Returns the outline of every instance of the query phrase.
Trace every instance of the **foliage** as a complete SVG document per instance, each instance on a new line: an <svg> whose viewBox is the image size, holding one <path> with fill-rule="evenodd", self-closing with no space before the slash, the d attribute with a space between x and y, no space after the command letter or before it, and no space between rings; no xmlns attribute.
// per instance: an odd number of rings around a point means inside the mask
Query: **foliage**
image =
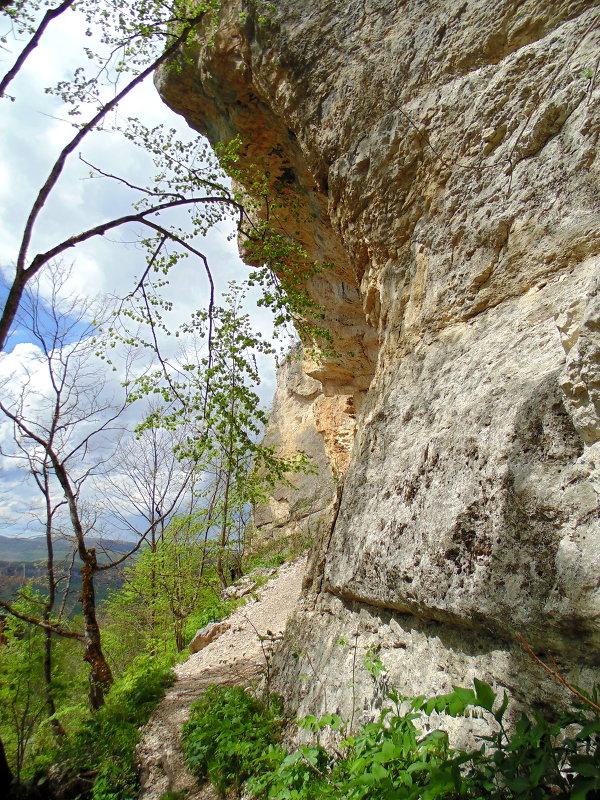
<svg viewBox="0 0 600 800"><path fill-rule="evenodd" d="M203 216L201 210L224 202L222 186L212 195L213 184L199 180L196 169L186 183L187 197L173 192L168 185L154 193L150 187L140 187L120 175L115 175L89 164L95 176L136 192L139 199L152 198L153 210L143 205L128 214L93 224L61 241L59 235L48 250L31 254L41 212L54 201L56 188L68 164L92 134L109 127L113 112L124 99L162 64L173 58L183 44L190 41L204 15L218 10L219 1L191 2L187 0L146 0L142 2L102 0L87 3L65 0L43 14L49 3L45 0L16 0L2 4L0 9L12 22L10 27L19 49L12 64L0 81L0 97L9 97L7 91L51 25L66 24L71 13L79 14L79 23L89 37L93 37L96 47L84 46L80 64L71 79L45 88L46 94L55 95L64 105L60 115L73 117L73 126L31 205L15 258L15 273L6 303L0 317L0 347L4 346L27 283L44 267L73 247L134 222L161 243L152 248L157 256L161 254L167 241L174 243L176 249L193 253L202 261L202 255L179 234L181 228L167 219L161 221L161 213L174 208L187 209L194 234L202 231L203 223L195 224ZM24 46L20 43L20 34L25 33L31 36Z"/></svg>
<svg viewBox="0 0 600 800"><path fill-rule="evenodd" d="M218 593L219 583L213 569L209 568L202 578L199 571L203 550L201 544L189 542L172 547L167 530L167 541L159 542L156 552L145 550L137 561L125 568L125 584L121 590L112 594L105 608L103 623L103 633L107 653L118 675L130 662L135 653L144 652L157 656L175 656L200 628L211 622L219 621L230 614L235 606L234 602L220 600Z"/></svg>
<svg viewBox="0 0 600 800"><path fill-rule="evenodd" d="M306 457L278 458L272 449L260 444L259 438L267 418L255 389L260 385L257 358L261 355L273 355L273 345L251 327L248 313L241 311L247 286L231 283L229 292L224 294L224 306L195 312L175 335L192 336L190 346L182 348L177 366L166 378L163 370L158 369L140 376L130 388L130 399L135 400L149 393L163 401L147 419L143 427L154 426L176 429L186 425L190 435L177 448L180 457L192 460L198 469L213 472L221 468L231 473L233 486L240 496L237 504L264 501L266 490L284 478L286 473L305 469Z"/></svg>
<svg viewBox="0 0 600 800"><path fill-rule="evenodd" d="M234 194L235 199L244 210L243 222L238 227L238 235L245 260L256 267L250 273L246 282L249 287L260 286L262 295L257 304L271 310L275 327L273 336L278 337L283 331L292 332L292 338L299 336L309 352L317 358L336 354L331 332L321 324L325 317L324 310L311 296L307 289L307 280L320 274L332 265L311 259L300 240L300 228L306 211L303 207L303 200L294 180L287 181L287 170L275 170L269 162L255 163L242 168L240 154L246 143L237 135L229 141L218 145L215 149L221 167L243 190L237 190Z"/></svg>
<svg viewBox="0 0 600 800"><path fill-rule="evenodd" d="M184 746L187 762L191 770L200 778L208 777L222 796L231 790L238 792L243 782L259 769L263 753L274 744L280 732L282 722L277 703L267 705L239 687L212 686L193 707L190 719L184 728Z"/></svg>
<svg viewBox="0 0 600 800"><path fill-rule="evenodd" d="M236 600L221 600L219 596L210 588L205 588L202 593L201 597L201 601L195 610L189 616L186 623L186 640L190 640L198 630L213 622L218 622L229 616L236 608L244 603L246 599Z"/></svg>
<svg viewBox="0 0 600 800"><path fill-rule="evenodd" d="M318 739L324 729L343 735L344 726L338 716L308 717L299 724L312 732L317 742L288 752L272 738L278 727L271 728L268 736L252 738L253 716L244 710L252 701L242 690L222 696L215 688L204 697L186 731L189 760L199 777L219 780L220 792L239 787L244 778L251 774L244 791L252 797L276 800L319 800L324 797L351 800L454 800L465 797L474 800L533 800L554 797L583 800L597 797L600 786L600 715L586 704L548 719L538 712L523 714L512 728L505 723L509 702L505 693L501 700L486 682L475 680L473 689L455 687L447 696L407 698L392 690L388 695L393 705L383 710L378 719L363 726L357 733L344 739L336 748L325 748ZM446 731L432 728L430 716L435 711L439 717L482 716L493 726L493 733L481 737L480 748L472 750L451 749ZM234 719L234 732L229 733L223 718ZM239 741L244 761L237 757ZM211 737L212 725L217 727L217 736Z"/></svg>
<svg viewBox="0 0 600 800"><path fill-rule="evenodd" d="M74 730L89 713L89 709L80 702L87 690L86 669L81 660L79 642L53 636L53 667L50 686L46 686L44 675L44 631L9 615L0 622L0 736L4 744L8 760L17 779L27 780L50 766L56 751L56 738L55 721L68 730ZM27 585L14 604L16 611L26 614L37 613L45 601L45 596ZM48 689L52 693L57 709L53 716L49 716L48 703Z"/></svg>
<svg viewBox="0 0 600 800"><path fill-rule="evenodd" d="M275 4L266 0L247 0L248 6L253 9L258 25L267 25L272 17L276 12L277 8ZM239 15L241 21L244 22L248 19L248 11L242 11Z"/></svg>
<svg viewBox="0 0 600 800"><path fill-rule="evenodd" d="M102 626L108 655L115 666L116 681L107 697L105 706L93 716L83 699L87 687L86 672L79 654L79 643L59 638L54 643L55 676L53 685L57 708L56 716L67 734L61 742L53 736L47 713L42 686L43 631L10 616L4 621L0 646L0 731L11 766L21 779L26 780L46 772L54 762L66 782L71 776L98 771L92 795L97 800L125 800L136 796L138 777L134 751L139 738L139 727L145 723L171 680L170 667L178 656L172 631L162 618L157 618L155 627L149 626L146 606L126 580L123 590L113 593L103 612ZM212 589L202 586L196 606L187 620L186 635L189 639L196 629L228 615L238 603L221 601ZM15 604L18 610L31 611L32 603L21 599ZM40 602L38 595L28 589L28 595Z"/></svg>
<svg viewBox="0 0 600 800"><path fill-rule="evenodd" d="M34 628L13 617L8 617L3 625L0 647L0 729L9 762L13 764L15 776L19 780L23 772L26 756L30 755L30 751L37 730L44 717L46 707L45 696L38 690L43 684L43 663L42 631ZM19 599L15 604L17 610L28 614L36 604Z"/></svg>
<svg viewBox="0 0 600 800"><path fill-rule="evenodd" d="M230 582L232 569L239 577L250 507L266 501L270 491L276 484L289 482L289 474L312 469L305 454L283 458L260 440L267 418L256 390L260 382L257 359L262 354L273 354L273 346L251 328L248 314L242 312L243 288L231 283L224 306L196 312L189 323L181 327L181 333L192 337L191 345L181 352L177 368L166 373L162 368L140 376L131 386L130 399L136 399L150 393L161 400L142 427L153 426L174 430L182 427L188 434L177 445L177 454L185 461L192 464L201 484L198 498L202 500L187 521L207 548L212 547L218 573L223 586Z"/></svg>
<svg viewBox="0 0 600 800"><path fill-rule="evenodd" d="M308 550L312 542L309 530L299 530L289 535L271 540L261 541L259 534L252 542L244 557L244 572L249 572L257 568L276 568L285 562L293 560Z"/></svg>
<svg viewBox="0 0 600 800"><path fill-rule="evenodd" d="M146 723L156 704L172 681L171 663L169 659L157 659L145 654L137 657L120 679L116 681L107 698L105 705L84 723L57 754L57 761L66 775L99 770L92 793L93 800L127 800L136 796L138 791L135 747L140 737L140 727Z"/></svg>

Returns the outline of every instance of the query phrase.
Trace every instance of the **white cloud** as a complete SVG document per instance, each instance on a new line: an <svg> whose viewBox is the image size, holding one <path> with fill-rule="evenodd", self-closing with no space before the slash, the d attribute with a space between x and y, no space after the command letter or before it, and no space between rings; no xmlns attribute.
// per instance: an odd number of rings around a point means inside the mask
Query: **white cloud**
<svg viewBox="0 0 600 800"><path fill-rule="evenodd" d="M10 275L9 265L14 264L26 216L59 151L74 133L60 99L43 93L43 88L69 76L82 60L79 47L91 43L83 34L82 17L71 12L50 27L47 39L37 48L10 91L18 98L15 103L3 103L0 118L0 202L5 210L0 221L0 271ZM130 192L105 179L88 179L89 169L74 156L42 214L32 244L32 254L129 209ZM74 265L66 292L71 295L95 298L104 293L125 296L145 267L144 255L131 228L125 228L66 252L65 263ZM123 173L134 183L144 184L151 175L152 164L149 156L115 133L101 132L88 139L82 149L85 158L109 172ZM169 325L175 329L195 310L206 306L209 286L202 266L192 256L177 265L164 292L173 305ZM27 382L35 388L39 403L49 382L34 344L17 344L11 353L0 356L0 392L18 392ZM236 242L228 240L232 225L219 223L204 240L194 243L209 259L219 296L231 280L243 280L248 270L239 259ZM149 79L130 96L119 113L122 117L135 115L151 126L163 123L176 129L185 140L194 136L183 120L163 105ZM29 502L34 508L39 498L29 485L18 480L13 465L0 460L0 493L13 498L0 505L0 519L11 518ZM273 329L269 312L258 306L256 294L249 299L248 308L255 326L269 339ZM263 378L259 392L264 403L269 404L274 386L273 360L259 356ZM12 429L0 418L0 442L7 446L12 436ZM49 295L48 281L41 277L41 294ZM119 373L112 375L110 386L118 389ZM165 346L173 352L178 343L173 337Z"/></svg>

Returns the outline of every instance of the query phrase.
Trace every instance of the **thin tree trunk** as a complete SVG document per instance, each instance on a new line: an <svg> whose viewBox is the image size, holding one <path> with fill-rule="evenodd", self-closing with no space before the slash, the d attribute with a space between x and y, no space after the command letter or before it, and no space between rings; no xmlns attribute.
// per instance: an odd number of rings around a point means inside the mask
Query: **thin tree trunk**
<svg viewBox="0 0 600 800"><path fill-rule="evenodd" d="M94 576L97 566L97 560L94 547L86 551L84 564L81 570L82 576L82 587L81 604L84 621L84 636L85 646L84 659L90 666L89 682L90 686L90 705L93 710L97 710L103 705L105 694L110 688L114 681L111 669L103 653L101 645L100 629L96 617L96 610Z"/></svg>
<svg viewBox="0 0 600 800"><path fill-rule="evenodd" d="M215 515L215 509L217 502L221 481L222 471L217 468L215 475L215 483L210 502L207 508L207 520L204 535L203 550L200 568L200 577L203 577L208 561L208 541L210 530L212 526L212 520Z"/></svg>
<svg viewBox="0 0 600 800"><path fill-rule="evenodd" d="M114 681L110 667L102 651L100 631L96 616L94 577L98 567L95 548L86 548L84 529L79 514L77 500L66 470L52 450L49 454L53 463L53 468L67 499L72 529L76 537L78 554L83 563L81 568L82 580L81 606L84 622L84 642L85 650L83 658L90 666L90 705L93 710L99 709L104 704L104 697Z"/></svg>
<svg viewBox="0 0 600 800"><path fill-rule="evenodd" d="M50 623L56 599L56 582L54 568L54 557L52 535L53 516L54 512L52 508L49 475L44 465L43 485L42 489L46 505L46 532L47 559L46 568L48 593L44 611L43 619L46 624ZM43 670L46 698L46 704L52 727L55 736L60 739L66 735L66 731L56 716L56 707L52 685L52 650L53 642L51 629L45 628L44 633L44 647Z"/></svg>
<svg viewBox="0 0 600 800"><path fill-rule="evenodd" d="M175 636L177 651L182 652L184 648L184 621L180 619L175 619Z"/></svg>
<svg viewBox="0 0 600 800"><path fill-rule="evenodd" d="M216 569L220 579L224 587L229 586L229 581L226 575L225 571L223 558L226 545L228 541L228 523L229 501L229 496L231 477L230 469L228 467L226 475L225 494L223 504L223 518L220 539L220 545L218 553Z"/></svg>

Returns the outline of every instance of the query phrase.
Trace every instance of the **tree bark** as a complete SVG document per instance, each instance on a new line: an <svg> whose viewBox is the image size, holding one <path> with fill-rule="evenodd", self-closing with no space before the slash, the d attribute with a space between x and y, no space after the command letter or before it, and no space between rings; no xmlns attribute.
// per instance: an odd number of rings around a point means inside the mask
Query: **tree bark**
<svg viewBox="0 0 600 800"><path fill-rule="evenodd" d="M64 492L68 505L72 528L77 541L77 550L82 563L81 571L82 577L82 592L80 600L84 622L84 645L85 649L83 658L90 666L89 682L90 686L89 700L92 710L97 710L104 704L104 697L114 681L111 669L102 651L100 629L97 621L95 596L94 577L99 570L95 548L86 548L84 529L80 518L77 500L66 469L53 451L49 451L55 474Z"/></svg>
<svg viewBox="0 0 600 800"><path fill-rule="evenodd" d="M89 679L90 689L89 697L92 710L97 710L103 705L105 694L110 688L114 681L111 669L102 651L100 631L96 616L94 577L97 567L97 560L94 547L87 550L81 571L82 575L82 587L81 604L84 621L84 637L85 645L84 660L89 663L90 667Z"/></svg>
<svg viewBox="0 0 600 800"><path fill-rule="evenodd" d="M56 580L54 568L54 558L52 534L52 529L54 512L52 507L50 485L48 471L44 467L43 479L39 485L44 494L46 509L46 539L47 557L46 572L48 593L44 611L44 622L50 624L56 600ZM52 683L52 664L53 648L52 631L47 628L44 631L44 649L43 670L48 713L53 731L57 739L61 739L66 735L66 731L56 716L56 707Z"/></svg>

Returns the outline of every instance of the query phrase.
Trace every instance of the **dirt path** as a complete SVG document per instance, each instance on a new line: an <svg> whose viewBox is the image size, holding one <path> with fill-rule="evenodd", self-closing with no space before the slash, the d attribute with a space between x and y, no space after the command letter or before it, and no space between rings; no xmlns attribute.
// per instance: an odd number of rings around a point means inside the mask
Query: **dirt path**
<svg viewBox="0 0 600 800"><path fill-rule="evenodd" d="M266 635L268 630L277 635L283 633L287 620L297 603L307 559L303 558L279 568L278 574L257 591L258 599L251 599L227 619L231 627L217 639L175 668L176 681L161 702L145 729L138 750L141 772L141 800L159 800L164 792L187 791L189 800L212 800L217 797L208 786L199 789L195 780L185 767L180 739L181 728L188 717L191 704L200 696L206 687L214 683L231 684L249 684L264 673L265 662L259 635Z"/></svg>

